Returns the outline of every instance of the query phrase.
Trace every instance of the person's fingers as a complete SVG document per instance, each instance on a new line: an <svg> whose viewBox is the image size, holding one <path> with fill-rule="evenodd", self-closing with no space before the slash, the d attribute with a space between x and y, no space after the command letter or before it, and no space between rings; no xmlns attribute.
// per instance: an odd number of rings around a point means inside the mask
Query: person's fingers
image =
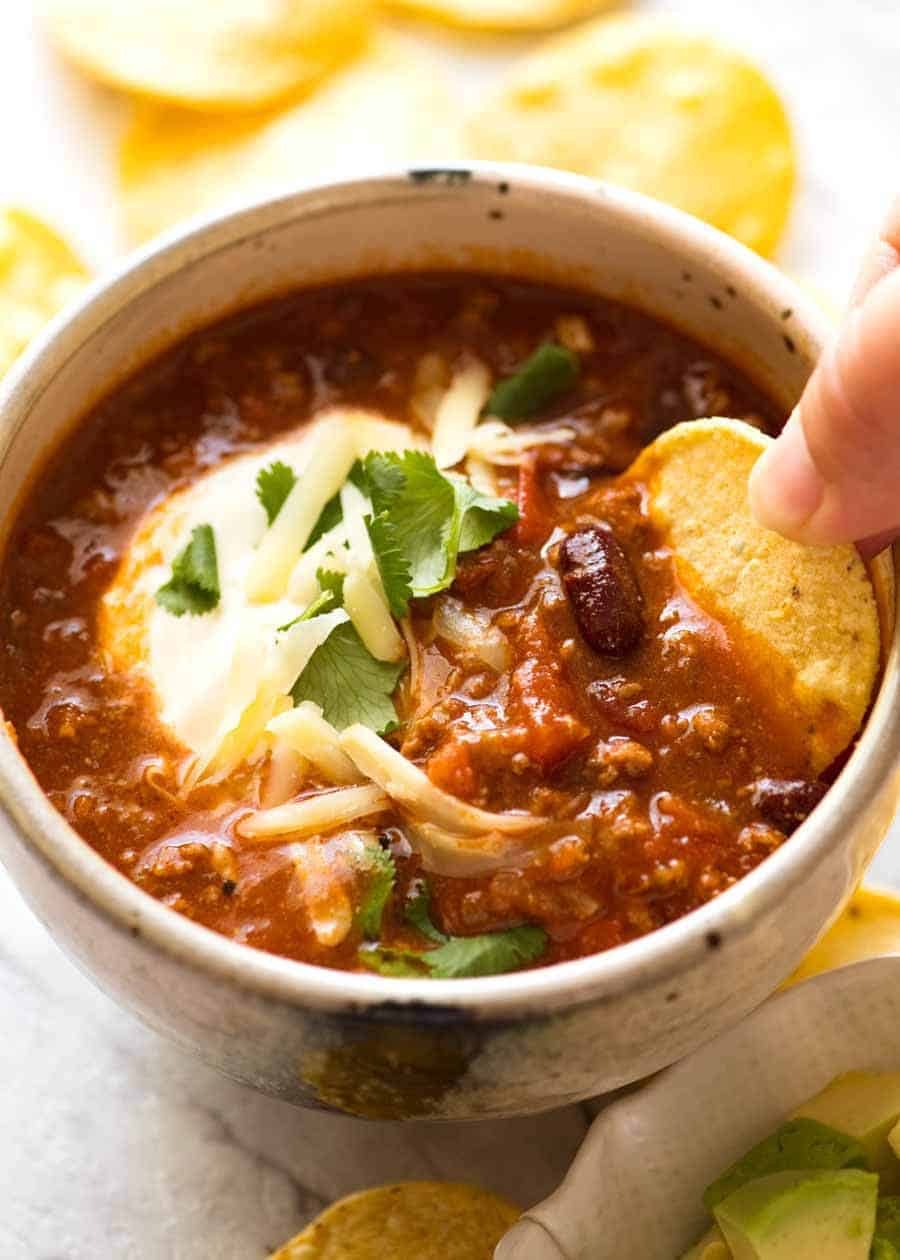
<svg viewBox="0 0 900 1260"><path fill-rule="evenodd" d="M876 241L865 257L852 293L851 306L859 305L878 282L900 265L900 196L891 209Z"/></svg>
<svg viewBox="0 0 900 1260"><path fill-rule="evenodd" d="M860 540L900 532L900 267L877 281L862 304L853 310L835 344L826 351L812 375L800 403L781 436L756 463L750 483L751 506L761 523L797 540L814 545Z"/></svg>

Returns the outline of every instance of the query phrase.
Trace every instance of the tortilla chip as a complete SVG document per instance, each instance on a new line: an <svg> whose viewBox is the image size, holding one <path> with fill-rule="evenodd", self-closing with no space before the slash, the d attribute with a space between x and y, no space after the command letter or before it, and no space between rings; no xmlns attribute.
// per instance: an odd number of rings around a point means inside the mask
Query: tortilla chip
<svg viewBox="0 0 900 1260"><path fill-rule="evenodd" d="M314 1222L272 1256L271 1260L393 1260L491 1260L496 1244L521 1214L519 1208L489 1192L468 1184L421 1181L401 1183L365 1190L347 1197L330 1206Z"/></svg>
<svg viewBox="0 0 900 1260"><path fill-rule="evenodd" d="M788 216L795 179L795 161L789 124L779 96L757 68L741 54L650 15L605 17L550 40L513 69L499 91L471 121L468 133L470 156L543 164L606 180L643 192L697 215L766 255L775 249Z"/></svg>
<svg viewBox="0 0 900 1260"><path fill-rule="evenodd" d="M211 211L294 186L304 180L327 178L362 163L389 165L416 161L433 155L452 156L457 149L457 106L440 70L426 61L414 44L399 37L379 36L365 54L310 97L288 109L241 117L215 117L147 104L137 107L120 149L119 176L127 232L138 242L192 214Z"/></svg>
<svg viewBox="0 0 900 1260"><path fill-rule="evenodd" d="M451 26L476 30L520 32L544 30L562 26L611 7L616 0L388 0L391 7L398 11L437 20Z"/></svg>
<svg viewBox="0 0 900 1260"><path fill-rule="evenodd" d="M857 891L840 917L809 952L787 982L790 985L836 968L886 954L900 954L900 896L890 891L863 887Z"/></svg>
<svg viewBox="0 0 900 1260"><path fill-rule="evenodd" d="M254 109L307 89L361 49L369 33L372 0L235 0L38 0L39 10L50 35L63 54L87 74L117 88L195 109Z"/></svg>
<svg viewBox="0 0 900 1260"><path fill-rule="evenodd" d="M75 296L85 283L87 272L67 244L42 222L21 209L7 208L0 211L0 375L6 371L31 340L55 314Z"/></svg>
<svg viewBox="0 0 900 1260"><path fill-rule="evenodd" d="M718 418L680 423L657 438L633 463L630 473L649 485L650 513L675 556L679 579L700 607L737 632L737 639L750 655L757 678L765 679L774 704L803 738L812 773L819 774L849 744L865 716L879 668L880 632L875 594L867 570L854 546L811 548L792 542L758 525L749 508L746 481L755 462L771 440L750 425L734 420Z"/></svg>

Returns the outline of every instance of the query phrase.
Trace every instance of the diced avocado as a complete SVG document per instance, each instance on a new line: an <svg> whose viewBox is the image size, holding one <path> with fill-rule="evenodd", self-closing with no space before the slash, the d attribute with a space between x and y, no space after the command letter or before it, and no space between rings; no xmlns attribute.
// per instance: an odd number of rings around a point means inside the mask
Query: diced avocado
<svg viewBox="0 0 900 1260"><path fill-rule="evenodd" d="M870 1254L870 1260L900 1260L900 1251L891 1243L876 1236L873 1242Z"/></svg>
<svg viewBox="0 0 900 1260"><path fill-rule="evenodd" d="M857 1139L866 1151L869 1168L881 1174L882 1192L900 1190L900 1165L887 1139L900 1119L900 1073L873 1073L852 1071L838 1077L822 1092L796 1110L795 1116L815 1119Z"/></svg>
<svg viewBox="0 0 900 1260"><path fill-rule="evenodd" d="M858 1141L816 1120L806 1118L790 1120L747 1152L705 1190L702 1201L711 1212L719 1202L748 1182L777 1172L790 1171L839 1169L846 1167L867 1168L866 1153Z"/></svg>
<svg viewBox="0 0 900 1260"><path fill-rule="evenodd" d="M868 1260L874 1233L878 1187L878 1176L858 1169L805 1172L785 1171L747 1183L722 1201L713 1213L735 1260Z"/></svg>
<svg viewBox="0 0 900 1260"><path fill-rule="evenodd" d="M894 1255L900 1260L900 1197L886 1196L879 1199L877 1208L875 1234L875 1242L873 1246L873 1256L878 1260L893 1260ZM880 1250L881 1258L877 1257Z"/></svg>
<svg viewBox="0 0 900 1260"><path fill-rule="evenodd" d="M718 1226L712 1226L708 1231L680 1260L732 1260L730 1251Z"/></svg>

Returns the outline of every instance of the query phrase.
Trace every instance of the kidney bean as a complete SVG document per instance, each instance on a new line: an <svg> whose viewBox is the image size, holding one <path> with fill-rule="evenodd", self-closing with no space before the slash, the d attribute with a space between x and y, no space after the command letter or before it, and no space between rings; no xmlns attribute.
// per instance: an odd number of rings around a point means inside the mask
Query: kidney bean
<svg viewBox="0 0 900 1260"><path fill-rule="evenodd" d="M565 538L560 549L560 571L564 588L569 599L582 636L596 652L621 657L635 647L644 632L643 602L640 590L625 553L611 530L606 526L595 525L583 528Z"/></svg>
<svg viewBox="0 0 900 1260"><path fill-rule="evenodd" d="M785 780L761 778L752 785L752 803L764 819L786 835L791 834L812 811L824 796L828 786L820 781L796 780Z"/></svg>

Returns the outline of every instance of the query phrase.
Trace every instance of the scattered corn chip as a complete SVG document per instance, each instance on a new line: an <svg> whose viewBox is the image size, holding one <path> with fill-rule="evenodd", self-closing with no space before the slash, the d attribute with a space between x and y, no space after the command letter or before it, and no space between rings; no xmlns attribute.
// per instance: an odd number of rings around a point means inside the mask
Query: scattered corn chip
<svg viewBox="0 0 900 1260"><path fill-rule="evenodd" d="M402 1260L490 1260L495 1246L520 1214L517 1207L489 1192L467 1184L432 1182L409 1182L369 1189L344 1198L327 1209L315 1221L274 1255L271 1260Z"/></svg>
<svg viewBox="0 0 900 1260"><path fill-rule="evenodd" d="M900 897L892 891L866 888L859 888L839 918L808 953L787 983L793 984L829 970L882 955L900 953Z"/></svg>
<svg viewBox="0 0 900 1260"><path fill-rule="evenodd" d="M771 439L743 422L718 418L683 423L667 431L642 452L630 470L649 485L650 513L673 552L681 582L698 604L733 630L752 661L754 675L768 681L766 690L803 742L812 773L822 772L847 746L862 723L879 669L880 631L875 592L864 564L854 546L804 547L760 526L750 512L747 491L748 474Z"/></svg>
<svg viewBox="0 0 900 1260"><path fill-rule="evenodd" d="M518 32L535 31L559 27L614 6L616 0L388 0L392 7L399 11L440 21L451 26L476 30Z"/></svg>
<svg viewBox="0 0 900 1260"><path fill-rule="evenodd" d="M22 209L0 209L0 374L6 371L31 340L56 313L77 294L85 282L87 273L68 245L43 223Z"/></svg>
<svg viewBox="0 0 900 1260"><path fill-rule="evenodd" d="M789 123L778 95L759 70L741 54L649 15L605 17L553 38L514 68L500 89L469 123L468 146L471 156L543 164L609 180L666 201L704 219L766 255L775 249L789 213L795 177L795 162Z"/></svg>
<svg viewBox="0 0 900 1260"><path fill-rule="evenodd" d="M306 180L323 179L356 167L414 162L430 156L452 157L457 150L457 108L438 68L426 64L417 48L401 38L384 36L375 41L368 52L300 105L251 117L214 117L148 104L137 107L120 152L120 184L127 231L132 240L140 241L195 213L212 211L294 186Z"/></svg>
<svg viewBox="0 0 900 1260"><path fill-rule="evenodd" d="M196 109L255 109L306 90L362 49L368 33L373 0L198 0L39 0L38 8L50 36L65 56L91 77L126 91Z"/></svg>

